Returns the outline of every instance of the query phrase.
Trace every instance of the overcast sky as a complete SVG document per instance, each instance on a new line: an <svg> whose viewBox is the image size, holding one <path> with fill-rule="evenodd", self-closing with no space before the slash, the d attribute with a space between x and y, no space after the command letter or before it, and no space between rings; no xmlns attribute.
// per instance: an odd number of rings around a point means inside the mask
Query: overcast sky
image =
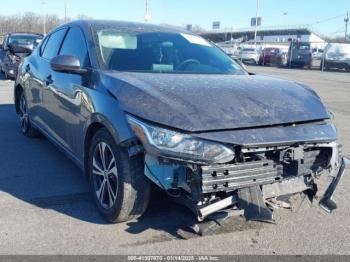
<svg viewBox="0 0 350 262"><path fill-rule="evenodd" d="M250 18L255 16L256 8L256 0L150 0L151 23L164 23L178 25L192 24L201 26L206 29L210 29L213 21L221 21L221 27L238 29L242 28L246 28L250 26ZM273 26L307 24L311 24L315 28L317 32L331 36L344 35L345 25L344 20L347 10L350 9L350 0L260 0L261 13L263 26ZM133 21L143 21L145 7L145 0L67 0L68 12L68 16L73 18L80 14L100 19L109 19ZM12 0L10 1L2 1L0 11L0 15L9 15L26 12L31 12L55 14L63 18L64 14L64 0Z"/></svg>

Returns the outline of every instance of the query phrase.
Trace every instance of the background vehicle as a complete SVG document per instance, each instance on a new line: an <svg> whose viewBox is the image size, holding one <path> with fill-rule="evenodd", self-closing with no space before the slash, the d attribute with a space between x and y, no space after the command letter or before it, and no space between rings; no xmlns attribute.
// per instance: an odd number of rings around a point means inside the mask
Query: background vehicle
<svg viewBox="0 0 350 262"><path fill-rule="evenodd" d="M266 47L268 48L264 48L260 56L259 63L259 65L272 64L276 65L280 65L282 62L282 50L279 48L272 48Z"/></svg>
<svg viewBox="0 0 350 262"><path fill-rule="evenodd" d="M293 41L290 45L288 53L288 65L290 65L293 67L302 67L300 68L306 67L311 68L312 64L312 55L310 43L304 42Z"/></svg>
<svg viewBox="0 0 350 262"><path fill-rule="evenodd" d="M249 63L258 64L260 56L259 52L253 48L244 48L239 51L238 59L242 61L242 62Z"/></svg>
<svg viewBox="0 0 350 262"><path fill-rule="evenodd" d="M324 50L325 49L314 48L312 51L312 58L316 60L321 60L323 56Z"/></svg>
<svg viewBox="0 0 350 262"><path fill-rule="evenodd" d="M123 222L139 216L147 209L152 182L179 202L191 209L199 222L218 211L234 206L244 210L248 220L272 221L272 213L265 203L278 196L299 193L317 188L316 181L322 173L335 171L338 164L342 167L321 202L325 209L335 209L331 197L345 169L345 160L340 158L335 126L329 121L330 115L318 96L309 88L294 82L264 76L250 75L223 52L202 38L186 31L146 24L106 21L89 20L73 22L59 27L47 36L39 47L21 63L14 91L16 109L20 119L23 135L32 136L39 130L65 152L87 175L95 203L100 212L110 222Z"/></svg>
<svg viewBox="0 0 350 262"><path fill-rule="evenodd" d="M0 70L4 73L6 78L14 78L17 74L17 68L20 61L22 57L26 56L30 50L32 50L39 44L43 37L44 36L40 34L28 33L10 33L5 37L0 49Z"/></svg>
<svg viewBox="0 0 350 262"><path fill-rule="evenodd" d="M330 69L340 69L340 70L344 69L349 72L350 72L350 44L340 43L331 43L329 44L328 44L325 50L323 64L324 62L324 68L325 70ZM322 62L321 64L321 70L322 68Z"/></svg>

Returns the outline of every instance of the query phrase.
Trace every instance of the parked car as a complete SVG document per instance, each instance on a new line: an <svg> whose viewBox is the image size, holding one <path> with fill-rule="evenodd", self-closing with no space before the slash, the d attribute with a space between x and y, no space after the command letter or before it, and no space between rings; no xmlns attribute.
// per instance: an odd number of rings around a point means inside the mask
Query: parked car
<svg viewBox="0 0 350 262"><path fill-rule="evenodd" d="M312 64L312 55L310 43L306 42L304 42L293 41L290 45L288 53L288 66L290 65L293 67L298 67L302 68L304 67L311 68Z"/></svg>
<svg viewBox="0 0 350 262"><path fill-rule="evenodd" d="M325 49L314 48L312 51L312 59L319 60L321 60L323 56L324 50Z"/></svg>
<svg viewBox="0 0 350 262"><path fill-rule="evenodd" d="M328 44L325 50L324 59L323 61L325 70L330 69L340 69L340 70L344 69L349 72L350 72L350 44L340 43L332 43ZM321 62L321 69L322 71L322 66L323 64Z"/></svg>
<svg viewBox="0 0 350 262"><path fill-rule="evenodd" d="M29 137L42 133L71 158L86 173L97 208L108 221L117 222L126 221L139 216L146 210L150 197L151 184L155 184L175 200L191 209L199 221L223 209L227 213L243 210L247 219L272 221L272 211L265 205L280 196L308 191L310 198L316 191L317 179L330 173L334 178L320 202L321 206L329 212L336 208L332 196L348 162L340 156L336 130L328 111L317 94L305 85L290 81L249 74L219 49L197 35L177 29L144 24L109 21L87 20L68 23L53 30L33 52L21 62L14 90L15 107L19 117L23 134Z"/></svg>
<svg viewBox="0 0 350 262"><path fill-rule="evenodd" d="M17 72L17 68L20 61L22 57L27 55L29 51L34 49L40 42L44 35L39 34L29 33L11 33L6 35L2 44L0 47L0 70L5 74L5 78L15 78Z"/></svg>
<svg viewBox="0 0 350 262"><path fill-rule="evenodd" d="M259 65L265 65L269 64L280 65L282 62L282 50L279 48L272 48L268 47L263 50L259 60Z"/></svg>
<svg viewBox="0 0 350 262"><path fill-rule="evenodd" d="M239 52L239 54L238 59L242 61L242 62L249 63L258 64L260 56L259 52L256 49L252 48L242 48Z"/></svg>

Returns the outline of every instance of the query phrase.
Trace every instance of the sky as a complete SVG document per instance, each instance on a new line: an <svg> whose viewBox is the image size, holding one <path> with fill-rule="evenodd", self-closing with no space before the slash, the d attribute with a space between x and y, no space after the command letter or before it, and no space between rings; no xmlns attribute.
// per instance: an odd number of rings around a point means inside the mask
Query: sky
<svg viewBox="0 0 350 262"><path fill-rule="evenodd" d="M256 15L256 0L150 0L150 5L151 23L158 24L162 23L183 26L187 24L199 25L205 29L211 29L213 21L221 21L221 28L232 28L236 30L250 27L250 19ZM262 27L301 25L310 24L317 33L333 37L344 34L345 28L344 20L347 10L350 10L350 0L260 0L260 15L262 18ZM145 0L67 0L68 17L74 18L80 15L84 15L98 19L109 19L144 22ZM55 14L60 17L64 17L64 0L12 0L1 3L0 15L12 15L27 12L34 12L44 14Z"/></svg>

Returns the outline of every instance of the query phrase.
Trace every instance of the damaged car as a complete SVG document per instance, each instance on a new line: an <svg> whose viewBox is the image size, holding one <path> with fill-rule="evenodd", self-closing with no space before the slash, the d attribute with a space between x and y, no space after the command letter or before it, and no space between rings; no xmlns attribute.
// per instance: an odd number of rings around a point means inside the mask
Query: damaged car
<svg viewBox="0 0 350 262"><path fill-rule="evenodd" d="M10 33L5 36L3 43L0 47L0 71L4 73L6 79L14 79L17 74L17 69L20 62L22 58L31 53L35 47L39 44L43 36L42 34L32 33Z"/></svg>
<svg viewBox="0 0 350 262"><path fill-rule="evenodd" d="M337 141L337 133L330 114L318 95L310 88L300 83L251 74L247 72L219 49L201 37L182 29L145 24L110 21L87 20L72 22L58 27L45 37L41 44L21 63L15 84L14 99L23 134L29 137L42 133L72 159L86 173L98 211L110 222L128 221L143 214L148 206L152 184L159 187L177 202L189 207L200 222L222 210L242 210L247 219L269 221L273 220L270 203L278 197L307 191L316 192L319 177L329 175L333 177L320 202L321 207L331 213L337 206L331 198L349 162L341 156L341 148Z"/></svg>

